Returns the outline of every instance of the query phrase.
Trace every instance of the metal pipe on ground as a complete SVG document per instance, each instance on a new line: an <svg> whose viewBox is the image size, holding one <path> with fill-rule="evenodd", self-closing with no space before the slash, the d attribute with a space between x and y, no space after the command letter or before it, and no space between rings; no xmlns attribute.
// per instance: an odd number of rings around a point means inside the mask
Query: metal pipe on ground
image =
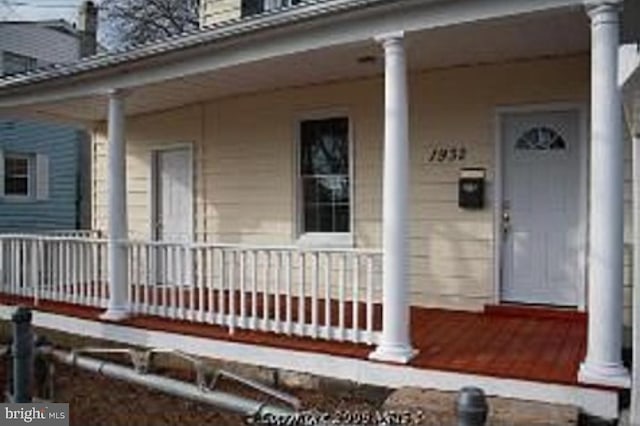
<svg viewBox="0 0 640 426"><path fill-rule="evenodd" d="M280 406L254 400L215 390L203 390L192 384L169 378L152 374L141 374L130 368L121 365L106 361L78 355L73 353L51 348L42 348L44 352L55 360L68 365L74 366L112 378L147 387L176 396L190 399L199 402L212 405L223 410L237 413L246 417L267 416L271 418L287 417L293 415L294 411Z"/></svg>

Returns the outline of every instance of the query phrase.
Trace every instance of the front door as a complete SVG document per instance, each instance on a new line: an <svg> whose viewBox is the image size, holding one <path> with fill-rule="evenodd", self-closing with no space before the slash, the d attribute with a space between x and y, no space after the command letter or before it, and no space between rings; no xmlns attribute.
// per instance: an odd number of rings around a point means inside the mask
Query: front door
<svg viewBox="0 0 640 426"><path fill-rule="evenodd" d="M575 110L506 114L502 116L503 181L502 232L503 244L502 279L502 300L509 302L569 306L576 306L578 302L578 291L582 274L580 273L582 250L580 192L580 112Z"/></svg>
<svg viewBox="0 0 640 426"><path fill-rule="evenodd" d="M185 283L187 269L184 267L189 264L189 251L180 243L189 243L192 239L192 167L191 150L187 148L177 148L153 151L153 186L154 190L152 219L154 239L167 244L158 245L154 247L154 255L152 259L155 265L151 265L151 269L155 271L155 279L157 284L174 284L181 285Z"/></svg>
<svg viewBox="0 0 640 426"><path fill-rule="evenodd" d="M172 242L190 242L192 235L192 177L191 150L187 148L177 148L154 151L154 208L153 219L155 239L159 241Z"/></svg>

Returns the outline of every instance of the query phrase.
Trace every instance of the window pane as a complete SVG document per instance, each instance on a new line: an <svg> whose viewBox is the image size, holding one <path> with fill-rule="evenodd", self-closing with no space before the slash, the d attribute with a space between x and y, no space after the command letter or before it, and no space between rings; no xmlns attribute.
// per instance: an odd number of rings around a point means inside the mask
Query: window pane
<svg viewBox="0 0 640 426"><path fill-rule="evenodd" d="M348 204L340 204L335 207L335 217L334 232L349 232L350 226L350 209Z"/></svg>
<svg viewBox="0 0 640 426"><path fill-rule="evenodd" d="M318 217L318 213L316 208L317 204L309 204L305 205L304 228L306 232L319 232Z"/></svg>
<svg viewBox="0 0 640 426"><path fill-rule="evenodd" d="M333 228L333 206L330 204L323 204L318 206L318 228L315 232L335 232Z"/></svg>
<svg viewBox="0 0 640 426"><path fill-rule="evenodd" d="M12 178L7 176L5 179L5 195L19 195L24 196L28 195L28 178Z"/></svg>
<svg viewBox="0 0 640 426"><path fill-rule="evenodd" d="M317 179L312 177L304 177L302 180L303 190L303 199L305 204L310 203L316 203L318 200L317 190L316 183Z"/></svg>
<svg viewBox="0 0 640 426"><path fill-rule="evenodd" d="M349 169L348 156L348 120L345 118L335 118L337 119L317 120L312 120L301 122L301 171L303 175L317 175L348 174Z"/></svg>
<svg viewBox="0 0 640 426"><path fill-rule="evenodd" d="M333 201L337 203L348 203L350 198L350 193L349 178L346 176L341 176L333 179Z"/></svg>
<svg viewBox="0 0 640 426"><path fill-rule="evenodd" d="M317 201L321 203L331 203L333 200L334 186L334 179L330 177L323 177L321 178L317 178L317 191L318 197Z"/></svg>
<svg viewBox="0 0 640 426"><path fill-rule="evenodd" d="M14 176L16 175L25 176L28 174L28 160L25 158L21 158L7 157L5 163L5 172L7 175Z"/></svg>
<svg viewBox="0 0 640 426"><path fill-rule="evenodd" d="M241 5L241 13L242 17L246 17L264 12L264 0L242 0Z"/></svg>

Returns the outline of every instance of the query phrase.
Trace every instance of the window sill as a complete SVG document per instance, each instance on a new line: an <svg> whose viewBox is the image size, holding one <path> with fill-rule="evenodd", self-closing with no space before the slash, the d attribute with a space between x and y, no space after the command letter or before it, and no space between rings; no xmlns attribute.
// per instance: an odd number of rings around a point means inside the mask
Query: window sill
<svg viewBox="0 0 640 426"><path fill-rule="evenodd" d="M354 239L353 234L349 233L306 233L299 236L296 243L299 248L354 248Z"/></svg>

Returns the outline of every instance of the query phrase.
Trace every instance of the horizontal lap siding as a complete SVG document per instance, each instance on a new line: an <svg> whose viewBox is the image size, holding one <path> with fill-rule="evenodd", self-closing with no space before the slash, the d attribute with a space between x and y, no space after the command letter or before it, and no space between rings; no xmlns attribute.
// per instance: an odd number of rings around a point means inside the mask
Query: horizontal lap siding
<svg viewBox="0 0 640 426"><path fill-rule="evenodd" d="M410 269L412 280L412 300L422 305L451 308L482 309L484 305L495 301L493 258L493 197L495 186L495 107L557 102L585 102L588 97L588 57L583 55L558 59L548 59L431 71L412 79L411 102L411 162L412 177L411 232L412 261ZM466 211L457 207L457 184L460 170L464 167L482 167L487 169L486 208L480 211ZM460 162L428 163L430 149L436 147L466 147L466 158Z"/></svg>
<svg viewBox="0 0 640 426"><path fill-rule="evenodd" d="M133 231L147 235L149 226L149 150L151 146L194 140L196 186L195 197L196 232L212 241L255 244L295 244L294 147L296 118L308 112L339 109L348 109L353 125L355 164L354 209L356 246L377 248L381 246L383 107L383 83L381 78L371 78L222 99L130 120L128 135L130 227ZM478 310L494 300L492 204L494 185L495 108L499 106L566 101L587 103L589 88L589 60L585 54L571 57L465 67L412 73L410 77L411 199L409 228L411 295L413 304ZM488 172L487 207L481 211L463 211L457 207L457 181L461 167L486 167ZM104 227L106 218L104 132L98 130L94 150L96 161L95 195L96 224ZM468 153L464 162L432 165L425 161L429 146L451 144L464 145Z"/></svg>
<svg viewBox="0 0 640 426"><path fill-rule="evenodd" d="M5 153L10 152L30 154L43 154L49 156L49 200L8 201L0 199L0 232L7 232L64 229L75 229L77 218L77 202L80 195L78 187L79 159L79 151L83 136L80 131L72 128L48 124L23 121L0 121L0 148Z"/></svg>

